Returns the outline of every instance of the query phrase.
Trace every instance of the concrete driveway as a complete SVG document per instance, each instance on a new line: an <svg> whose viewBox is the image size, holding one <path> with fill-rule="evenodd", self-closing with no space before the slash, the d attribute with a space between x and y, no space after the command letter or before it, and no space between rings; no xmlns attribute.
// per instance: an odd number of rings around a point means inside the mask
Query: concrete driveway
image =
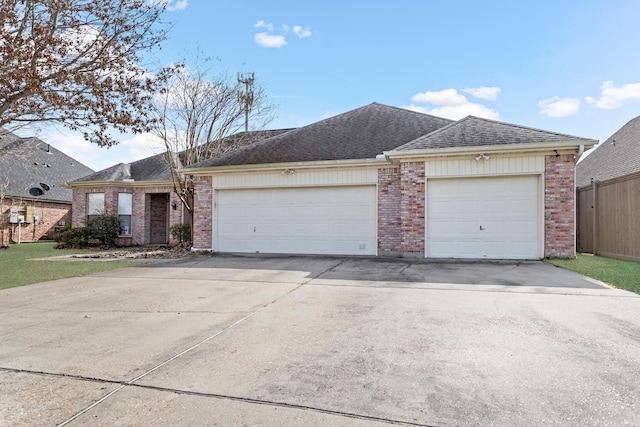
<svg viewBox="0 0 640 427"><path fill-rule="evenodd" d="M640 296L613 289L541 262L479 263L426 262L422 260L318 257L198 256L181 260L0 291L0 425L213 425L310 425L352 426L413 425L498 425L640 425Z"/></svg>

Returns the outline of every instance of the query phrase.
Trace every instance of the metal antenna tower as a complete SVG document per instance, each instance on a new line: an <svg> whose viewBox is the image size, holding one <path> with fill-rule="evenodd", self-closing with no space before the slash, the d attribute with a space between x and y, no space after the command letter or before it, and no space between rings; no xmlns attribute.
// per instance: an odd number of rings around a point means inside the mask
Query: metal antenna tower
<svg viewBox="0 0 640 427"><path fill-rule="evenodd" d="M255 79L254 72L249 73L243 73L245 74L238 73L237 79L238 83L245 85L244 91L238 94L240 103L243 104L243 108L245 113L245 132L248 132L249 112L253 104L254 100L254 92L253 87Z"/></svg>

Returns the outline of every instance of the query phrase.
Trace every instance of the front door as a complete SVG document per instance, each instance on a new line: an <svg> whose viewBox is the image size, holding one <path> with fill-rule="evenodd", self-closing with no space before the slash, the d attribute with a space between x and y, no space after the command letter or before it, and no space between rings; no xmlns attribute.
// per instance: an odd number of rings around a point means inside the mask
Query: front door
<svg viewBox="0 0 640 427"><path fill-rule="evenodd" d="M150 194L149 214L150 213L149 219L150 239L150 244L161 244L168 243L168 221L169 199L169 193Z"/></svg>

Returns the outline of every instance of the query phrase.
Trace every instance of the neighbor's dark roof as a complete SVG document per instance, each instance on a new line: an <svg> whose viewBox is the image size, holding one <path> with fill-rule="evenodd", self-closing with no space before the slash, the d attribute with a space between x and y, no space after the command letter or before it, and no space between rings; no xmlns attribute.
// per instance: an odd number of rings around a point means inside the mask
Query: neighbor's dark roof
<svg viewBox="0 0 640 427"><path fill-rule="evenodd" d="M434 132L420 137L392 151L451 148L456 147L474 147L513 144L576 142L580 144L593 143L596 141L568 135L547 131L471 116L467 116L459 121L453 123Z"/></svg>
<svg viewBox="0 0 640 427"><path fill-rule="evenodd" d="M4 181L9 184L6 192L6 196L51 201L72 202L72 190L61 187L62 184L93 172L93 170L50 145L35 137L27 138L22 138L3 130L0 134L0 187Z"/></svg>
<svg viewBox="0 0 640 427"><path fill-rule="evenodd" d="M603 181L627 175L636 172L640 172L640 115L630 121L605 141L602 143L585 158L577 164L576 171L576 187L588 186L591 182L591 178L597 181Z"/></svg>
<svg viewBox="0 0 640 427"><path fill-rule="evenodd" d="M449 124L451 120L375 103L368 105L279 135L210 160L197 163L192 167L202 167L253 164L281 163L311 161L359 159L369 159Z"/></svg>
<svg viewBox="0 0 640 427"><path fill-rule="evenodd" d="M166 152L165 152L130 163L120 163L92 174L73 181L76 183L87 182L106 181L111 182L127 180L131 179L135 182L154 181L164 181L171 180L171 172ZM223 149L233 150L266 138L289 131L291 129L279 129L277 130L261 130L257 131L241 132L222 139L219 145ZM184 151L178 154L182 164L185 153Z"/></svg>

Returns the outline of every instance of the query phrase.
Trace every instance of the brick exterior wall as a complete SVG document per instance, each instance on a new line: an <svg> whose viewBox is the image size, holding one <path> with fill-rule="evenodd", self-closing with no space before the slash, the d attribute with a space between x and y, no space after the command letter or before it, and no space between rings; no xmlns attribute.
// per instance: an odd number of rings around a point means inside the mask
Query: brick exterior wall
<svg viewBox="0 0 640 427"><path fill-rule="evenodd" d="M379 169L378 174L378 255L395 254L401 252L401 219L400 214L401 198L400 185L401 181L400 176L400 168L393 168Z"/></svg>
<svg viewBox="0 0 640 427"><path fill-rule="evenodd" d="M570 154L558 156L553 155L545 157L545 178L544 201L545 205L544 214L545 218L544 233L545 243L544 247L545 257L575 258L575 165L574 156Z"/></svg>
<svg viewBox="0 0 640 427"><path fill-rule="evenodd" d="M403 254L413 254L417 255L424 254L425 248L425 168L424 162L407 162L400 164L400 217L401 221L400 225L401 237L400 249Z"/></svg>
<svg viewBox="0 0 640 427"><path fill-rule="evenodd" d="M41 240L52 240L54 237L55 230L59 223L71 221L71 204L67 203L43 202L39 201L5 198L0 209L0 230L5 229L3 238L1 230L0 232L0 244L5 245L12 242L17 243L19 233L21 242L31 242ZM18 209L18 214L25 216L25 223L19 225L9 223L10 212L12 208ZM27 213L27 207L32 214L30 219Z"/></svg>
<svg viewBox="0 0 640 427"><path fill-rule="evenodd" d="M121 246L142 245L151 243L151 228L150 195L164 193L169 195L168 213L169 217L168 227L182 222L182 203L170 185L161 185L148 187L134 186L77 187L73 189L72 227L81 227L86 225L86 202L88 193L105 193L105 214L112 215L118 215L117 205L118 193L132 193L132 233L130 237L119 237L116 243ZM173 210L170 205L174 201L178 209ZM167 229L166 238L167 242L171 237Z"/></svg>
<svg viewBox="0 0 640 427"><path fill-rule="evenodd" d="M212 242L213 196L212 177L194 177L194 201L193 224L193 250L212 250L213 247Z"/></svg>

